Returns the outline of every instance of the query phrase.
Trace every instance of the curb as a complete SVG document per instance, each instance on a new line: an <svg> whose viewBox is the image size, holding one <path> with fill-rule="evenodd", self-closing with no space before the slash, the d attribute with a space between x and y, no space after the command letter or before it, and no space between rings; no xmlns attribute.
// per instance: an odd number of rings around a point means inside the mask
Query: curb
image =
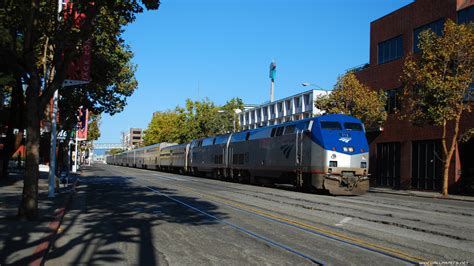
<svg viewBox="0 0 474 266"><path fill-rule="evenodd" d="M44 241L37 245L32 255L32 256L37 258L27 265L33 266L37 266L44 265L45 258L52 244L59 229L63 219L66 213L68 206L73 194L75 193L77 184L78 184L78 178L74 183L70 193L66 197L61 207L55 210L53 222L52 220L48 225L48 228L52 231L45 237Z"/></svg>
<svg viewBox="0 0 474 266"><path fill-rule="evenodd" d="M385 190L369 189L370 194L371 193L381 193L397 195L406 196L411 196L416 197L427 198L445 200L459 201L470 202L474 202L474 197L467 196L466 198L453 197L448 195L447 197L443 197L442 195L422 195L412 192L402 192Z"/></svg>

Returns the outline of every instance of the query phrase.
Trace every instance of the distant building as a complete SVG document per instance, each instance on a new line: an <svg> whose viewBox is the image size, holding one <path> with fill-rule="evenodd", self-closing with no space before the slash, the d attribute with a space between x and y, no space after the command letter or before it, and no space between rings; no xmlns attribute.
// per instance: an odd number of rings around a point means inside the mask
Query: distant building
<svg viewBox="0 0 474 266"><path fill-rule="evenodd" d="M310 90L272 102L268 102L260 105L252 106L249 108L244 108L243 112L239 115L240 124L243 129L252 129L265 126L278 124L286 122L310 117L321 114L321 111L314 107L314 102L318 96L329 94L329 91L321 90Z"/></svg>
<svg viewBox="0 0 474 266"><path fill-rule="evenodd" d="M474 0L417 0L370 23L370 62L360 67L352 69L360 81L373 89L384 90L387 96L386 109L388 113L388 118L382 131L369 137L371 142L370 151L370 171L372 175L372 181L371 185L405 189L440 190L442 175L441 145L442 131L439 127L429 126L421 128L412 125L407 121L399 120L395 114L395 110L403 111L399 102L401 96L402 84L400 77L403 73L404 58L410 53L418 53L418 35L424 30L430 29L437 34L441 35L445 20L450 19L458 23L474 22ZM449 170L449 185L457 184L462 186L462 178L468 183L474 181L474 166L472 162L474 146L474 139L468 142L460 144L457 149ZM461 122L461 129L474 128L474 113L465 113Z"/></svg>
<svg viewBox="0 0 474 266"><path fill-rule="evenodd" d="M140 146L143 142L143 130L140 128L130 128L128 133L123 133L123 137L122 142L123 140L123 145L128 149L132 149Z"/></svg>

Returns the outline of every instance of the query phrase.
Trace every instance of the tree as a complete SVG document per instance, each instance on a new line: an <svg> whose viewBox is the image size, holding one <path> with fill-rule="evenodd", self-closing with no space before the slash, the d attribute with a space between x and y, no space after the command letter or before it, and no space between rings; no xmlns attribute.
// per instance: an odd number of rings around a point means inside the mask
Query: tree
<svg viewBox="0 0 474 266"><path fill-rule="evenodd" d="M120 36L123 30L123 26L134 21L136 14L143 11L143 7L135 0L114 0L94 1L74 0L58 15L57 1L46 1L33 0L29 1L5 1L0 8L0 16L1 20L0 31L2 36L0 40L0 61L7 70L18 80L23 77L28 85L25 94L25 127L27 131L26 148L26 168L22 199L17 216L34 219L38 216L37 200L39 169L40 120L44 117L45 108L56 90L63 90L62 85L72 61L80 56L85 42L95 36L95 42L100 35L104 40L114 41L124 48L123 40ZM113 91L107 93L108 87L96 90L91 97L112 95L116 92L123 92L128 89L119 86ZM148 9L157 9L159 5L159 0L146 0L142 2ZM124 104L125 98L112 97L111 102L117 105ZM105 110L121 110L116 108L108 109L107 97L103 97L102 103ZM130 72L126 70L118 79L130 79ZM105 58L113 50L109 50L101 57ZM21 91L21 84L15 88ZM42 89L42 79L46 84ZM123 67L112 72L127 68ZM80 13L84 16L75 16Z"/></svg>
<svg viewBox="0 0 474 266"><path fill-rule="evenodd" d="M167 111L165 112L155 112L150 123L144 133L144 145L146 146L158 143L165 142L171 142L171 143L180 141L180 133L182 122L182 115L174 111Z"/></svg>
<svg viewBox="0 0 474 266"><path fill-rule="evenodd" d="M240 125L238 117L238 114L234 111L237 110L243 110L244 108L243 100L237 97L228 101L219 109L223 111L221 117L223 125L224 131L226 133L233 132L234 130L234 122L235 124L235 131L238 131L240 129Z"/></svg>
<svg viewBox="0 0 474 266"><path fill-rule="evenodd" d="M193 101L187 98L185 108L177 107L173 111L159 112L155 113L145 132L144 141L144 145L149 145L162 142L169 142L186 143L192 140L232 132L234 127L234 118L236 121L236 128L240 127L234 110L243 108L243 104L242 100L238 98L234 98L228 101L222 106L217 106L207 98L201 101Z"/></svg>
<svg viewBox="0 0 474 266"><path fill-rule="evenodd" d="M315 107L327 113L334 114L345 114L353 116L362 120L366 128L370 130L378 129L385 122L387 114L384 109L386 97L384 93L375 91L359 82L353 72L348 72L339 78L331 94L322 96L315 101Z"/></svg>
<svg viewBox="0 0 474 266"><path fill-rule="evenodd" d="M106 154L111 155L113 155L121 153L124 151L123 149L115 148L112 149L106 152Z"/></svg>
<svg viewBox="0 0 474 266"><path fill-rule="evenodd" d="M471 112L471 103L465 100L466 93L473 81L474 73L474 25L458 25L450 20L445 23L443 35L439 36L430 31L421 32L419 42L420 54L408 56L405 61L403 77L405 102L407 113L403 116L418 125L429 125L442 126L442 138L443 184L441 193L446 196L448 192L448 180L450 164L457 144L461 138L470 138L474 132L471 128L465 132L460 132L460 122L463 112Z"/></svg>
<svg viewBox="0 0 474 266"><path fill-rule="evenodd" d="M92 142L100 138L101 135L100 131L101 117L102 116L91 113L88 125L88 132L87 141Z"/></svg>

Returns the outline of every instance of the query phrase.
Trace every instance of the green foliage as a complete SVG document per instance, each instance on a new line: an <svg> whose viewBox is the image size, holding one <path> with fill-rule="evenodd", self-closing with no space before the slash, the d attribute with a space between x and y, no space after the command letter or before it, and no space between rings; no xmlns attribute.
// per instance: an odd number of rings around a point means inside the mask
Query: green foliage
<svg viewBox="0 0 474 266"><path fill-rule="evenodd" d="M234 118L238 120L234 110L243 108L243 104L242 100L238 98L234 98L230 100L223 106L217 106L207 98L201 101L193 101L187 98L185 108L177 107L173 111L159 112L155 113L145 132L144 141L144 145L149 145L162 142L171 142L184 143L197 139L232 132L234 127ZM236 127L238 130L238 123Z"/></svg>
<svg viewBox="0 0 474 266"><path fill-rule="evenodd" d="M384 109L386 97L384 93L375 91L366 86L358 81L354 73L349 72L338 78L337 83L331 94L320 97L315 101L315 107L330 114L347 114L361 119L368 130L374 130L379 128L385 122L387 114Z"/></svg>
<svg viewBox="0 0 474 266"><path fill-rule="evenodd" d="M470 111L470 104L464 100L466 92L473 80L474 72L474 29L472 25L458 25L449 20L445 23L444 34L438 37L435 33L428 30L421 33L419 46L421 50L419 57L409 56L405 62L404 74L402 78L405 84L404 95L407 99L406 104L409 111L405 117L417 124L432 124L440 126L447 121L454 120L463 111Z"/></svg>
<svg viewBox="0 0 474 266"><path fill-rule="evenodd" d="M442 195L448 195L448 178L450 164L458 141L470 139L474 133L472 128L460 133L460 122L463 112L470 112L472 103L465 100L465 96L474 77L474 24L464 24L458 25L450 20L445 23L443 36L438 36L429 30L421 33L419 47L421 51L419 55L406 57L402 79L405 85L404 92L405 99L404 103L406 112L403 117L409 119L413 124L427 125L436 125L442 127L441 141L442 145L443 171L443 182Z"/></svg>
<svg viewBox="0 0 474 266"><path fill-rule="evenodd" d="M142 12L144 7L148 9L158 9L159 0L145 0L141 2L134 0L112 0L94 1L78 0L71 1L67 8L58 14L57 1L10 1L3 1L0 7L0 72L13 75L16 79L28 73L26 96L25 118L28 135L26 144L27 154L25 185L18 215L34 219L37 215L37 181L39 176L38 165L39 158L40 124L47 106L55 91L59 90L64 99L69 100L61 105L66 112L60 113L65 129L70 128L75 116L74 112L80 103L96 113L107 112L112 114L123 109L126 97L130 96L137 85L133 77L135 67L130 63L131 55L121 36L124 26L134 21L136 14ZM68 98L62 85L71 62L81 55L84 43L91 38L94 42L92 54L93 62L93 82L82 93L78 87ZM83 14L83 20L75 22L76 14ZM21 91L21 86L17 85L14 91ZM41 83L44 78L46 85L42 88Z"/></svg>
<svg viewBox="0 0 474 266"><path fill-rule="evenodd" d="M111 155L113 155L121 153L124 151L123 149L115 148L112 149L106 152L106 154Z"/></svg>
<svg viewBox="0 0 474 266"><path fill-rule="evenodd" d="M87 141L90 141L88 142L94 141L100 138L101 135L100 130L101 117L100 115L96 115L92 113L90 113L90 117L88 127L88 132Z"/></svg>
<svg viewBox="0 0 474 266"><path fill-rule="evenodd" d="M171 143L178 142L180 137L180 126L182 126L183 122L181 114L171 111L167 111L165 112L155 112L150 123L149 123L148 127L144 132L144 136L143 140L145 146L163 142L169 142Z"/></svg>

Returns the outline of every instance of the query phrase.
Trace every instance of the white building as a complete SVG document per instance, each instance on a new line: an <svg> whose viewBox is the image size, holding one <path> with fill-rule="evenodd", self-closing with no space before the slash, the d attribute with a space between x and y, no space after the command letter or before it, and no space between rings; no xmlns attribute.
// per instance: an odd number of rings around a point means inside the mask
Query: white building
<svg viewBox="0 0 474 266"><path fill-rule="evenodd" d="M272 102L268 102L250 109L244 110L239 116L241 126L243 130L248 129L252 129L265 126L283 123L289 121L297 120L322 114L322 112L314 107L314 101L320 96L329 94L331 91L319 90L310 90L295 95Z"/></svg>

